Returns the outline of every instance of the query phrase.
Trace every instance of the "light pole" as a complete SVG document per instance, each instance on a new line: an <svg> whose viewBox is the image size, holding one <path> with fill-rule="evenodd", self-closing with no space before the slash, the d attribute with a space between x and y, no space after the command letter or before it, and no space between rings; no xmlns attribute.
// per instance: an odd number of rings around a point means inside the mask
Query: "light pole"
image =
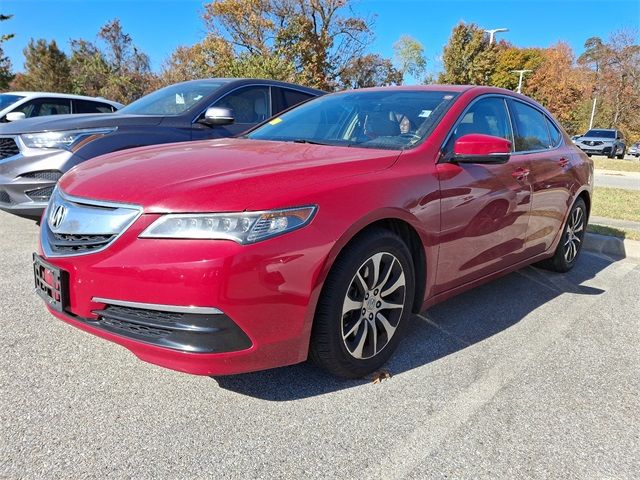
<svg viewBox="0 0 640 480"><path fill-rule="evenodd" d="M496 29L485 29L484 31L489 34L490 37L489 42L490 46L494 41L494 37L496 33L505 32L509 32L508 28L498 28Z"/></svg>
<svg viewBox="0 0 640 480"><path fill-rule="evenodd" d="M521 93L522 86L524 74L527 73L532 72L532 70L522 69L520 70L513 70L510 72L514 73L518 73L519 75L519 80L517 89L517 93Z"/></svg>

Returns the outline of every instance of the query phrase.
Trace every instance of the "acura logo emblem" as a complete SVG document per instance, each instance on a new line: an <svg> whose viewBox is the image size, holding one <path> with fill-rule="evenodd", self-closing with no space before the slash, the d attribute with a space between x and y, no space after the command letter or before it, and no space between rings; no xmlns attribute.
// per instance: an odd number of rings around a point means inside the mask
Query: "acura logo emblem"
<svg viewBox="0 0 640 480"><path fill-rule="evenodd" d="M63 205L54 205L51 213L49 219L49 223L52 229L55 229L59 227L63 221L65 217L67 212L67 208Z"/></svg>

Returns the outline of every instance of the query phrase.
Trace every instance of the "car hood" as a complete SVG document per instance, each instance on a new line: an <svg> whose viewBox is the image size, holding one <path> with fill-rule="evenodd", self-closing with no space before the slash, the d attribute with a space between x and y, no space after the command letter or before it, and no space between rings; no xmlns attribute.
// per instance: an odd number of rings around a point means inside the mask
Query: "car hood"
<svg viewBox="0 0 640 480"><path fill-rule="evenodd" d="M17 134L79 129L121 126L127 125L136 126L152 126L157 125L165 118L161 116L135 115L115 113L105 113L103 114L76 114L44 116L31 118L0 124L0 134L17 135Z"/></svg>
<svg viewBox="0 0 640 480"><path fill-rule="evenodd" d="M400 155L399 151L327 146L242 139L221 139L145 147L105 155L83 163L68 172L60 181L60 186L65 193L76 197L141 205L146 213L244 211L250 204L253 210L263 208L273 196L281 196L283 192L303 189L309 185L382 170L392 165Z"/></svg>
<svg viewBox="0 0 640 480"><path fill-rule="evenodd" d="M579 142L592 141L613 142L615 141L615 139L608 137L581 137L575 140Z"/></svg>

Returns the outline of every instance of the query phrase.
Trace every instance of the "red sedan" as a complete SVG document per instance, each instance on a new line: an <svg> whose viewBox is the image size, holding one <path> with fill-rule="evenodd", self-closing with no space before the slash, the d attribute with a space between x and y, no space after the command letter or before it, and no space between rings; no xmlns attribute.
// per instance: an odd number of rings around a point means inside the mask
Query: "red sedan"
<svg viewBox="0 0 640 480"><path fill-rule="evenodd" d="M360 377L377 369L389 358L407 330L410 315L475 286L532 263L564 273L575 265L581 248L591 201L593 165L544 108L525 96L489 87L428 86L367 89L332 94L310 101L271 120L241 138L146 147L104 156L75 168L62 177L42 220L41 251L33 257L36 286L52 314L79 328L122 345L144 360L184 372L209 375L233 374L292 364L311 358L327 370L343 377Z"/></svg>

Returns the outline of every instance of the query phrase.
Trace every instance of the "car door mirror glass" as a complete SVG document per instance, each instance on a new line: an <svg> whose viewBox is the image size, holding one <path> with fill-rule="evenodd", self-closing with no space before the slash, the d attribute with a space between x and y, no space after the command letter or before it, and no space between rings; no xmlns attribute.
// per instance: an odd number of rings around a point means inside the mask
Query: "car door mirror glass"
<svg viewBox="0 0 640 480"><path fill-rule="evenodd" d="M24 119L26 116L24 112L10 112L8 113L7 113L5 119L9 122L11 122Z"/></svg>
<svg viewBox="0 0 640 480"><path fill-rule="evenodd" d="M462 136L455 141L454 145L452 161L458 163L506 163L510 157L512 145L509 140L499 137L482 134L468 134Z"/></svg>
<svg viewBox="0 0 640 480"><path fill-rule="evenodd" d="M198 121L201 123L212 126L225 125L233 124L235 120L233 112L231 109L222 107L209 107L205 112L203 118Z"/></svg>

